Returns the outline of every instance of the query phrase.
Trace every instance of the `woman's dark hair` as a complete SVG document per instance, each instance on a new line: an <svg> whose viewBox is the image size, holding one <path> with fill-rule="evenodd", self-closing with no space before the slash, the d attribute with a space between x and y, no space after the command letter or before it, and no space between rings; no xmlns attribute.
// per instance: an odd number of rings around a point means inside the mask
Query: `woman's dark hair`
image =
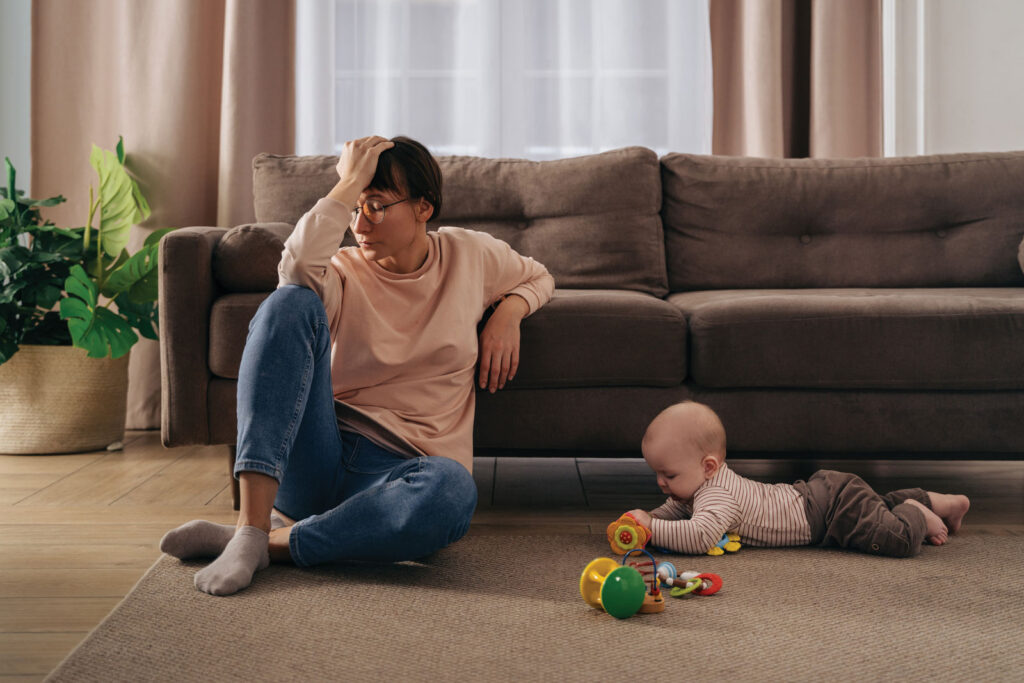
<svg viewBox="0 0 1024 683"><path fill-rule="evenodd" d="M433 206L432 220L439 216L442 208L442 174L437 162L424 145L408 137L398 136L390 140L395 143L393 147L380 153L375 174L369 188L400 193L407 192L409 197L415 199L424 198Z"/></svg>

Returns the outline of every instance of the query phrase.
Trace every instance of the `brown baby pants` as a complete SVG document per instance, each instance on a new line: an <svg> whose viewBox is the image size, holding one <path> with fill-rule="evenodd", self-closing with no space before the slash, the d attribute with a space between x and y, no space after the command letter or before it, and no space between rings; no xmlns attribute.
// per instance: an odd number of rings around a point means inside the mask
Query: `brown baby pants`
<svg viewBox="0 0 1024 683"><path fill-rule="evenodd" d="M854 549L873 554L897 557L909 557L918 553L927 531L925 517L921 510L905 502L909 499L917 500L931 510L930 498L923 489L916 488L894 491L882 496L856 475L828 470L819 470L806 481L797 481L793 486L804 496L806 513L811 530L811 545L834 546Z"/></svg>

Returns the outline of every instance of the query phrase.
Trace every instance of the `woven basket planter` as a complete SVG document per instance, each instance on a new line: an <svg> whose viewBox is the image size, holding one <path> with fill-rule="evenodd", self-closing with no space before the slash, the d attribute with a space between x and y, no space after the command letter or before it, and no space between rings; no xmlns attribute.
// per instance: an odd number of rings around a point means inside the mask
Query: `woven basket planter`
<svg viewBox="0 0 1024 683"><path fill-rule="evenodd" d="M129 354L117 359L89 359L85 350L69 346L22 345L12 358L0 367L0 454L50 454L83 452L106 449L108 445L123 440L127 397Z"/></svg>

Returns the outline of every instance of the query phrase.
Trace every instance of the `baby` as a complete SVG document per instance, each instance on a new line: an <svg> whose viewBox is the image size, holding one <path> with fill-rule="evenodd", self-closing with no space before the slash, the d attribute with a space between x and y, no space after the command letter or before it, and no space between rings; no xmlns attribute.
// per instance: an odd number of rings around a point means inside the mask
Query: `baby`
<svg viewBox="0 0 1024 683"><path fill-rule="evenodd" d="M927 492L919 488L896 490L881 497L856 475L826 470L818 471L807 480L789 484L764 484L747 479L733 472L725 462L726 442L724 427L715 413L704 404L688 401L668 407L651 422L642 441L643 457L656 474L658 485L670 498L654 511L631 510L633 517L652 532L651 544L681 553L702 554L718 542L724 532L737 532L745 545L767 547L806 545L838 546L884 556L907 557L917 554L924 540L939 546L958 530L971 502L966 496Z"/></svg>

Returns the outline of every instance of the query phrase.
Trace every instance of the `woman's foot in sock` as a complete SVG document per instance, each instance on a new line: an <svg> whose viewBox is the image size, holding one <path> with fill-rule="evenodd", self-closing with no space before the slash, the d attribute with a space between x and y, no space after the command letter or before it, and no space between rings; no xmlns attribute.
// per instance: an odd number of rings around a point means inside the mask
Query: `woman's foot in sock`
<svg viewBox="0 0 1024 683"><path fill-rule="evenodd" d="M970 507L970 502L968 496L953 494L941 494L933 492L927 492L934 512L942 519L948 527L950 533L955 533L960 529L963 519Z"/></svg>
<svg viewBox="0 0 1024 683"><path fill-rule="evenodd" d="M216 557L221 554L235 533L235 526L215 523L205 520L193 520L166 533L160 543L160 550L179 559L184 559L210 557Z"/></svg>
<svg viewBox="0 0 1024 683"><path fill-rule="evenodd" d="M270 535L261 529L251 526L243 526L238 528L220 556L215 561L195 575L194 583L197 589L210 594L221 596L233 594L249 586L255 571L266 568L269 564L268 544Z"/></svg>
<svg viewBox="0 0 1024 683"><path fill-rule="evenodd" d="M914 506L921 510L925 517L926 525L927 529L926 534L926 540L933 545L941 545L946 542L948 535L948 530L942 519L934 512L926 506L918 501L913 499L908 499L905 502Z"/></svg>

